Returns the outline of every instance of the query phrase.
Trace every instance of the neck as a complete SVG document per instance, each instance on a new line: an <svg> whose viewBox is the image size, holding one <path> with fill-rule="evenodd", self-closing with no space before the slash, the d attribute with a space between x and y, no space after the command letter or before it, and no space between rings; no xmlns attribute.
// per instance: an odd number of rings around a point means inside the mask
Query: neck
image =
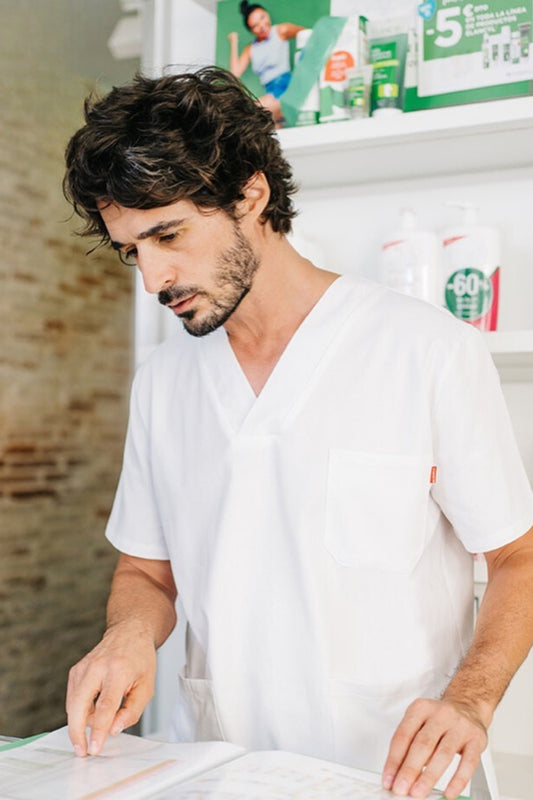
<svg viewBox="0 0 533 800"><path fill-rule="evenodd" d="M256 248L256 253L260 258L260 265L255 276L251 290L224 326L234 353L255 394L259 395L293 335L306 317L338 275L319 268L298 254L284 236L267 232L263 235L267 244L261 248Z"/></svg>
<svg viewBox="0 0 533 800"><path fill-rule="evenodd" d="M261 247L255 249L260 259L260 265L255 276L251 290L224 326L228 334L233 348L240 347L252 353L270 350L285 346L304 319L338 275L315 266L307 259L299 255L284 236L266 231L264 237L265 241Z"/></svg>

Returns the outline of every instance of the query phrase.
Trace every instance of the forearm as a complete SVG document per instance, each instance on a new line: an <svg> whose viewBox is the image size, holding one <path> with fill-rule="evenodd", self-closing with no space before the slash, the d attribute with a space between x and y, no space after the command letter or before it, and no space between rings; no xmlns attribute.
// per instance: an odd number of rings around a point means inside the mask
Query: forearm
<svg viewBox="0 0 533 800"><path fill-rule="evenodd" d="M487 730L496 707L514 674L526 656L533 642L533 528L523 536L503 547L485 554L489 571L489 581L479 612L472 644L440 700L418 698L409 706L392 739L383 777L384 786L400 794L410 793L417 797L425 797L448 766L454 754L461 754L459 764L443 795L450 799L458 796L472 776L487 744Z"/></svg>
<svg viewBox="0 0 533 800"><path fill-rule="evenodd" d="M251 56L251 49L250 45L246 45L240 57L238 53L238 37L236 33L229 34L230 52L230 71L235 77L240 78L250 64Z"/></svg>
<svg viewBox="0 0 533 800"><path fill-rule="evenodd" d="M300 31L306 29L302 26L291 23L282 23L278 25L278 32L281 38L285 40L295 38Z"/></svg>
<svg viewBox="0 0 533 800"><path fill-rule="evenodd" d="M138 635L148 636L157 648L166 640L176 624L175 600L176 594L173 585L169 585L163 572L160 576L156 568L153 575L149 575L130 562L127 557L121 557L113 578L107 609L107 627L106 634L122 629L130 635L134 630Z"/></svg>
<svg viewBox="0 0 533 800"><path fill-rule="evenodd" d="M465 703L475 708L485 726L489 725L494 711L513 676L527 655L533 643L533 550L528 549L513 553L489 572L489 580L477 619L474 637L471 646L444 694L443 698Z"/></svg>
<svg viewBox="0 0 533 800"><path fill-rule="evenodd" d="M230 39L230 69L231 73L237 77L240 77L239 67L238 44L236 39Z"/></svg>

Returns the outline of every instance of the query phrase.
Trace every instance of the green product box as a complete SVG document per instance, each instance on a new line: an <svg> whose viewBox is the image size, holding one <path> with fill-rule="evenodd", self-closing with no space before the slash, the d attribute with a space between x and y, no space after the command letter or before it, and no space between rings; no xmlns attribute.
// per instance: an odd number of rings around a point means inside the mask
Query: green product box
<svg viewBox="0 0 533 800"><path fill-rule="evenodd" d="M338 19L343 19L343 26L321 71L320 78L320 123L350 119L350 113L345 100L345 90L347 86L346 71L351 68L363 66L369 64L369 53L366 27L367 19L362 16L351 16Z"/></svg>
<svg viewBox="0 0 533 800"><path fill-rule="evenodd" d="M533 94L532 0L488 0L481 2L466 0L427 0L417 4L415 21L409 33L409 44L405 82L404 110L409 111Z"/></svg>

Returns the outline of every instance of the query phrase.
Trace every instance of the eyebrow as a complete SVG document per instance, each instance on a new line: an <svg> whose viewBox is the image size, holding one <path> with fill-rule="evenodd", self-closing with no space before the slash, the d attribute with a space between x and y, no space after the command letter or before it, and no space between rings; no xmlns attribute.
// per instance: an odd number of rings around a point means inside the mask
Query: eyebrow
<svg viewBox="0 0 533 800"><path fill-rule="evenodd" d="M150 238L168 230L171 228L181 227L185 223L186 219L176 219L160 223L142 232L137 236L137 240L144 240ZM125 244L120 242L111 240L110 245L115 250L119 250L126 246Z"/></svg>

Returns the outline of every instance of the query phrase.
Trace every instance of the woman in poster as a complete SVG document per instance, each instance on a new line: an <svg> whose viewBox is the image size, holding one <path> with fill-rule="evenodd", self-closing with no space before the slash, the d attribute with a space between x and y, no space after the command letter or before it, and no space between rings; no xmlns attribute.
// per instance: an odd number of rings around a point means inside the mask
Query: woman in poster
<svg viewBox="0 0 533 800"><path fill-rule="evenodd" d="M228 36L230 47L230 71L239 79L250 64L265 89L265 93L277 99L287 90L291 77L289 47L289 40L295 37L304 27L288 22L273 25L268 11L261 5L248 3L247 0L242 0L239 7L246 27L255 36L255 40L244 48L240 56L238 50L238 32L231 32ZM269 103L260 98L261 102L268 107Z"/></svg>

